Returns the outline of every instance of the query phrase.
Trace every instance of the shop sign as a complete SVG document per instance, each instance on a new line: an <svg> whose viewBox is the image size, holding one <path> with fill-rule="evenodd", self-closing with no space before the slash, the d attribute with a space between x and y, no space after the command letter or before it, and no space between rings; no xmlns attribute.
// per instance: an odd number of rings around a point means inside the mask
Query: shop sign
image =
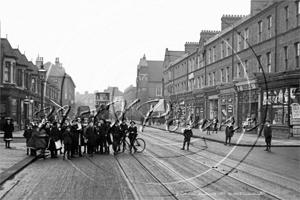
<svg viewBox="0 0 300 200"><path fill-rule="evenodd" d="M233 112L233 106L234 105L230 104L228 106L228 112L231 113Z"/></svg>
<svg viewBox="0 0 300 200"><path fill-rule="evenodd" d="M237 90L240 91L249 90L253 89L257 89L257 85L254 83L250 83L252 84L248 84L237 86Z"/></svg>
<svg viewBox="0 0 300 200"><path fill-rule="evenodd" d="M300 105L297 103L292 103L291 105L292 117L291 124L300 124Z"/></svg>

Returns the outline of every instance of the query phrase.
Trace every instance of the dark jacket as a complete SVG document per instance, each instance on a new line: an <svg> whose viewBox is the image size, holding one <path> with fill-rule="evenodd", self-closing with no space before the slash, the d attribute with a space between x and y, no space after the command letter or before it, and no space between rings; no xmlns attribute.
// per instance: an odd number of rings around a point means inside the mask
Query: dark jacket
<svg viewBox="0 0 300 200"><path fill-rule="evenodd" d="M26 129L25 130L23 135L25 139L26 137L26 144L28 144L28 142L32 135L32 131L33 131L31 127L30 129L28 128Z"/></svg>
<svg viewBox="0 0 300 200"><path fill-rule="evenodd" d="M65 146L71 146L72 144L72 133L68 131L65 131L62 135L62 139Z"/></svg>
<svg viewBox="0 0 300 200"><path fill-rule="evenodd" d="M88 127L85 132L85 137L86 137L88 141L87 140L87 145L96 145L97 140L96 129L95 127Z"/></svg>
<svg viewBox="0 0 300 200"><path fill-rule="evenodd" d="M121 131L120 126L116 126L116 124L112 129L112 133L114 140L117 139L119 139L121 136Z"/></svg>
<svg viewBox="0 0 300 200"><path fill-rule="evenodd" d="M12 134L14 130L14 126L11 122L10 124L6 123L5 123L3 127L4 135L4 140L7 139L11 139L13 138L13 134Z"/></svg>
<svg viewBox="0 0 300 200"><path fill-rule="evenodd" d="M264 129L264 136L267 137L272 137L272 130L271 126L265 126Z"/></svg>
<svg viewBox="0 0 300 200"><path fill-rule="evenodd" d="M120 126L121 133L121 137L124 137L128 129L128 125L125 123L126 124L121 123Z"/></svg>
<svg viewBox="0 0 300 200"><path fill-rule="evenodd" d="M191 129L185 129L183 133L184 137L189 138L191 138L193 135L193 133Z"/></svg>
<svg viewBox="0 0 300 200"><path fill-rule="evenodd" d="M137 128L138 127L134 126L135 127L129 126L128 131L129 134L128 137L133 137L137 136Z"/></svg>
<svg viewBox="0 0 300 200"><path fill-rule="evenodd" d="M225 133L227 137L232 137L234 133L233 126L226 126Z"/></svg>

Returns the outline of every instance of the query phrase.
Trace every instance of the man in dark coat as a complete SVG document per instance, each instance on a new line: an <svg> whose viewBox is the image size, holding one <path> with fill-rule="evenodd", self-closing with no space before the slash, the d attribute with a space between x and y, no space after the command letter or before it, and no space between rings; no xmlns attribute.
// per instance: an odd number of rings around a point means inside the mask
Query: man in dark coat
<svg viewBox="0 0 300 200"><path fill-rule="evenodd" d="M121 132L119 124L119 121L117 120L112 128L113 141L113 145L114 155L118 154L116 153L120 151L120 146Z"/></svg>
<svg viewBox="0 0 300 200"><path fill-rule="evenodd" d="M187 142L187 150L189 150L190 140L193 135L192 128L191 130L191 125L189 124L187 124L187 128L186 128L182 130L183 132L184 137L183 148L180 150L185 150L185 145Z"/></svg>
<svg viewBox="0 0 300 200"><path fill-rule="evenodd" d="M272 133L272 129L270 125L270 121L266 121L266 126L264 128L264 133L266 145L266 149L263 151L271 151L271 145Z"/></svg>
<svg viewBox="0 0 300 200"><path fill-rule="evenodd" d="M99 138L100 154L106 153L107 144L106 143L106 135L107 127L104 120L102 119L100 119L98 125L98 133L100 138ZM104 152L103 150L104 148Z"/></svg>
<svg viewBox="0 0 300 200"><path fill-rule="evenodd" d="M3 127L4 135L3 139L4 139L6 146L6 148L11 148L10 145L10 141L14 140L12 139L13 137L14 126L12 122L11 118L6 118L6 121Z"/></svg>
<svg viewBox="0 0 300 200"><path fill-rule="evenodd" d="M227 125L226 129L225 130L226 137L225 142L224 146L225 145L227 145L227 140L230 147L231 145L231 137L232 137L234 133L233 122L229 122Z"/></svg>
<svg viewBox="0 0 300 200"><path fill-rule="evenodd" d="M89 157L93 157L94 149L94 148L96 144L96 128L95 128L92 120L91 122L90 120L89 125L85 132L85 136L87 140L87 149L89 156Z"/></svg>
<svg viewBox="0 0 300 200"><path fill-rule="evenodd" d="M121 133L120 131L121 135L121 142L123 143L123 147L122 151L124 152L125 150L125 146L126 134L128 130L128 124L127 126L126 121L125 117L122 121L121 125L120 123L120 127Z"/></svg>
<svg viewBox="0 0 300 200"><path fill-rule="evenodd" d="M58 154L57 152L60 148L58 150L55 143L58 142L60 142L60 132L57 126L57 122L53 122L53 125L51 129L50 130L50 140L49 149L51 153L51 158L58 158L57 154Z"/></svg>

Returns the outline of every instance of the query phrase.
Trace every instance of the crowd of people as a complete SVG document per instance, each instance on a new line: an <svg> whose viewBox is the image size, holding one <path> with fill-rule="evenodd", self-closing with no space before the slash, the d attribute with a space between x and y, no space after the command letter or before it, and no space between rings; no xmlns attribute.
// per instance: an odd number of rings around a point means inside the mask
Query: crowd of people
<svg viewBox="0 0 300 200"><path fill-rule="evenodd" d="M26 138L27 150L28 155L37 156L37 150L41 151L40 155L42 158L46 158L45 151L49 150L52 158L58 158L58 153L63 154L63 158L71 159L77 157L75 156L81 157L86 154L91 157L96 154L110 154L110 146L112 146L113 152L115 154L125 150L120 148L121 146L125 147L125 145L121 145L121 143L125 144L126 137L128 137L130 141L130 151L132 154L132 147L135 153L136 150L133 144L137 135L137 128L134 121L131 121L129 126L127 125L125 117L121 122L117 120L113 123L100 118L98 121L91 120L87 121L79 117L75 120L69 122L67 121L61 126L56 121L52 122L46 121L39 123L29 123L24 133L24 137Z"/></svg>

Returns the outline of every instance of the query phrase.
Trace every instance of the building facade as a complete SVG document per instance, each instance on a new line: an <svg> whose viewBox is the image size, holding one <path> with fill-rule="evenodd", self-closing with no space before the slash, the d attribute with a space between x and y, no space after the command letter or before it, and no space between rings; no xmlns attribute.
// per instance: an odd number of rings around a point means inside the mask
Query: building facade
<svg viewBox="0 0 300 200"><path fill-rule="evenodd" d="M131 85L125 89L124 92L124 97L123 97L126 102L127 102L127 106L131 104L136 98L136 87L135 87L132 85ZM137 106L136 105L132 107L126 114L126 118L127 118L131 120L135 119L135 117L134 117L136 114L137 113L136 108Z"/></svg>
<svg viewBox="0 0 300 200"><path fill-rule="evenodd" d="M163 75L163 61L157 61L147 60L145 55L141 58L139 63L137 67L136 90L136 99L140 99L140 104L142 104L149 100L158 99L163 97L163 89L162 85ZM141 120L142 114L141 116L140 112L144 115L146 114L149 109L149 107L143 106L137 114L136 116L135 114L136 119L134 120Z"/></svg>
<svg viewBox="0 0 300 200"><path fill-rule="evenodd" d="M7 39L1 37L1 49L0 64L1 62L0 78L1 102L0 101L1 110L0 108L1 124L4 124L4 117L11 117L13 121L16 130L24 129L26 124L27 123L34 118L34 113L41 109L41 81L38 73L39 67L31 62L27 60L26 56L19 51L19 49L13 49ZM57 102L58 89L53 82L48 82L45 87L44 103L44 107L54 105L51 101ZM39 58L37 60L37 64L42 65L43 60Z"/></svg>
<svg viewBox="0 0 300 200"><path fill-rule="evenodd" d="M197 67L190 71L186 67L179 71L180 77L174 76L167 84L173 83L175 90L170 99L175 102L174 98L178 98L180 103L185 99L188 104L190 92L194 100L194 116L200 120L205 118L210 119L216 116L222 122L232 116L236 118L236 125L242 127L249 117L262 123L266 120L270 120L273 127L274 137L299 137L300 120L296 110L299 105L299 84L300 20L299 1L268 1L268 3L260 1L251 1L251 14L246 16L236 15L224 15L221 20L222 31L201 31L196 59ZM193 79L195 87L191 88L189 85ZM165 74L170 72L166 70Z"/></svg>
<svg viewBox="0 0 300 200"><path fill-rule="evenodd" d="M62 65L62 63L60 63L59 58L55 58L55 64L48 62L44 64L44 67L47 71L47 82L53 82L55 85L59 90L58 96L57 97L59 101L58 105L62 106L69 105L71 106L71 110L69 115L71 119L73 117L76 111L75 106L75 90L76 86L71 76L67 73L65 69ZM50 93L50 89L49 87L49 91Z"/></svg>

